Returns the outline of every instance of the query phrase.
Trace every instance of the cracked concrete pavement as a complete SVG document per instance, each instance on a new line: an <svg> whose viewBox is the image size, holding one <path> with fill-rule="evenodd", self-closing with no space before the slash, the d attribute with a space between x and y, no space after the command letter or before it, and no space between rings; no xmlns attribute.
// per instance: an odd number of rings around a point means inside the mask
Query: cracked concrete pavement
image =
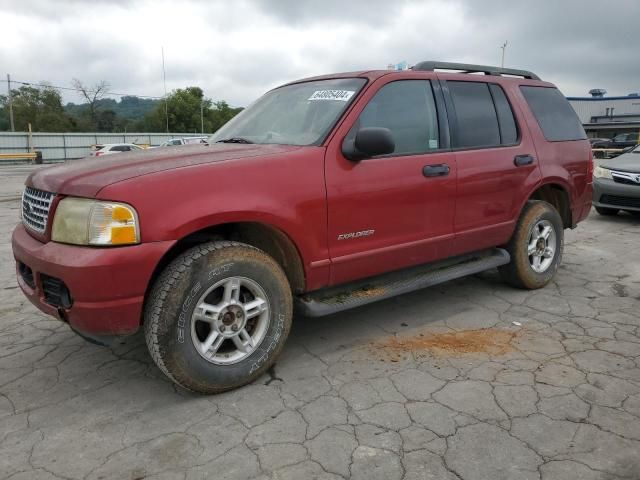
<svg viewBox="0 0 640 480"><path fill-rule="evenodd" d="M16 287L9 235L17 220L19 187L30 167L1 169L0 234L0 478L23 479L251 479L494 479L640 479L640 218L624 215L609 219L593 214L575 231L567 231L564 261L553 284L539 291L519 291L503 285L493 271L322 319L297 318L284 353L267 375L247 387L216 396L198 396L181 390L165 379L151 361L139 334L108 348L92 345L73 334L65 324L37 312Z"/></svg>

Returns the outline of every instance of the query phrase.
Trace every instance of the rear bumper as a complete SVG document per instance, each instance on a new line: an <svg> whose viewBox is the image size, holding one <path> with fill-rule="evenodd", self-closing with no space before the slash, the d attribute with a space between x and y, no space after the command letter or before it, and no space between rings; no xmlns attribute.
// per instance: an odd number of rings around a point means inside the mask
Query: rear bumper
<svg viewBox="0 0 640 480"><path fill-rule="evenodd" d="M583 195L581 195L581 200L572 206L572 229L580 222L586 219L590 212L592 205L593 188L593 184L588 182L587 188Z"/></svg>
<svg viewBox="0 0 640 480"><path fill-rule="evenodd" d="M598 178L594 180L593 205L597 207L609 208L636 211L640 211L640 185L634 185L618 183L613 180Z"/></svg>
<svg viewBox="0 0 640 480"><path fill-rule="evenodd" d="M76 331L85 337L96 338L131 334L137 331L141 323L142 309L146 290L154 270L161 258L174 245L173 241L147 243L133 246L110 248L95 248L60 244L53 242L43 243L30 236L22 225L18 225L13 232L12 246L15 259L19 286L30 301L43 312L64 319ZM50 283L50 278L63 282L70 294L71 303L52 300L50 286L44 289L43 280ZM24 266L28 267L31 276L25 274Z"/></svg>

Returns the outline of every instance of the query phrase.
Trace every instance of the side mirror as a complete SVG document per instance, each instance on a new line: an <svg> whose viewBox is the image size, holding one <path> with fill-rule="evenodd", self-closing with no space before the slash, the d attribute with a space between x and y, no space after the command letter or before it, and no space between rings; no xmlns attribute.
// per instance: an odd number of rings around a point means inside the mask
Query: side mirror
<svg viewBox="0 0 640 480"><path fill-rule="evenodd" d="M386 128L374 127L360 128L353 139L346 138L342 146L342 153L348 160L356 161L375 156L393 153L395 149L395 142L392 134L390 130Z"/></svg>

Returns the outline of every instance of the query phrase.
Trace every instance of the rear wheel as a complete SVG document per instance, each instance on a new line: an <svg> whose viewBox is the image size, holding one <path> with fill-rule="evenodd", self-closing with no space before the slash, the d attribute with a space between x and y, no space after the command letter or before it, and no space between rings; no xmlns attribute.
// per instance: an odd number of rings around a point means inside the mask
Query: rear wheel
<svg viewBox="0 0 640 480"><path fill-rule="evenodd" d="M596 211L601 215L606 216L614 216L618 214L619 210L620 209L601 207L595 207Z"/></svg>
<svg viewBox="0 0 640 480"><path fill-rule="evenodd" d="M292 316L292 295L286 276L278 264L264 252L245 244L224 241L207 243L192 248L175 259L163 272L153 286L145 311L145 336L149 350L158 367L173 381L185 388L202 393L217 393L251 382L271 366L282 349L290 329Z"/></svg>
<svg viewBox="0 0 640 480"><path fill-rule="evenodd" d="M543 287L551 281L554 276L561 261L563 249L563 240L564 226L561 218L556 209L548 203L543 201L529 201L525 207L520 217L514 233L507 246L511 259L510 263L498 268L504 281L519 288L534 289Z"/></svg>

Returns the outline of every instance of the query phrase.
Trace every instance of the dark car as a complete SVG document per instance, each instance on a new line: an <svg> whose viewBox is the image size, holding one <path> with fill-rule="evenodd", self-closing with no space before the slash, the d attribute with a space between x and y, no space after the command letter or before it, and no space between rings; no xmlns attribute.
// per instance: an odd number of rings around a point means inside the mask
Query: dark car
<svg viewBox="0 0 640 480"><path fill-rule="evenodd" d="M636 215L640 215L640 146L636 146L634 149L613 159L605 161L594 169L594 181L593 204L600 215L615 215L621 210L627 211Z"/></svg>
<svg viewBox="0 0 640 480"><path fill-rule="evenodd" d="M612 139L596 142L592 142L592 148L618 149L623 149L629 147L636 146L639 142L639 135L638 131L633 133L625 133L617 135Z"/></svg>

